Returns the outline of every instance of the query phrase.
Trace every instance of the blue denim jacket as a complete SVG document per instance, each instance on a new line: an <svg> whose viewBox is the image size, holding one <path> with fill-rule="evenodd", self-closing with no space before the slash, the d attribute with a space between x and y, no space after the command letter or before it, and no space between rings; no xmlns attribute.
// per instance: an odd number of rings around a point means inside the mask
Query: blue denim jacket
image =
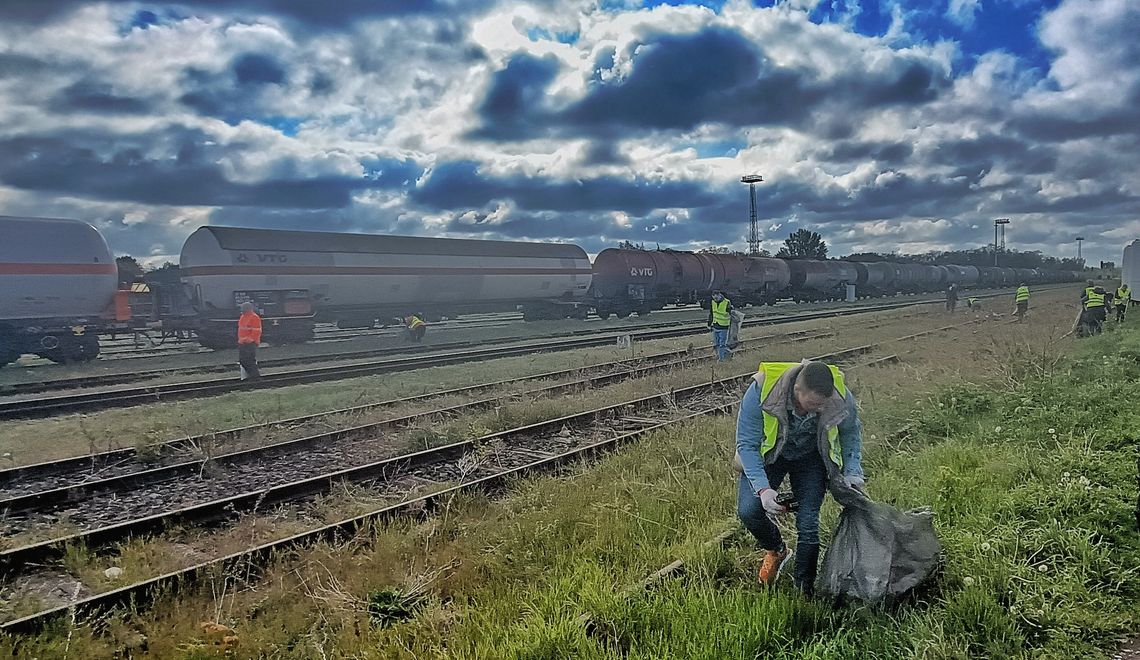
<svg viewBox="0 0 1140 660"><path fill-rule="evenodd" d="M754 381L749 387L742 400L737 422L736 448L744 473L753 487L753 491L757 492L770 486L764 468L764 462L759 452L764 438L763 422L759 389ZM844 420L838 427L838 436L843 458L843 475L863 475L861 462L862 425L858 416L855 401L852 393L849 388L846 397L849 412ZM795 439L788 437L788 445L799 444ZM817 438L813 433L810 442L814 444ZM815 425L809 425L814 429Z"/></svg>

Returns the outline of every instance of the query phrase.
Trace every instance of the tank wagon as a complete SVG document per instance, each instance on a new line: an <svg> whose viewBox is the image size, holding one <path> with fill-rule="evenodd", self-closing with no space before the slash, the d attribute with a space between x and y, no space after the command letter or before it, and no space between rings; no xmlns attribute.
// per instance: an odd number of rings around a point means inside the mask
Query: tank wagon
<svg viewBox="0 0 1140 660"><path fill-rule="evenodd" d="M596 256L593 265L593 280L589 297L598 316L604 319L614 315L623 318L633 313L644 315L670 304L680 305L701 302L714 290L723 290L731 297L741 291L745 283L746 271L745 264L738 256L667 250L653 250L604 249Z"/></svg>
<svg viewBox="0 0 1140 660"><path fill-rule="evenodd" d="M370 327L377 318L400 317L415 312L437 315L522 309L527 319L583 317L589 309L582 303L593 277L587 253L575 245L236 228L207 226L197 230L186 240L181 253L182 280L200 317L197 331L204 346L233 346L239 306L251 300L263 316L266 342L304 341L311 337L315 320L334 321L345 327Z"/></svg>
<svg viewBox="0 0 1140 660"><path fill-rule="evenodd" d="M91 225L74 220L0 216L0 366L16 360L24 353L35 354L57 362L86 361L95 358L99 352L98 328L110 319L117 285L117 267L113 256L101 234Z"/></svg>

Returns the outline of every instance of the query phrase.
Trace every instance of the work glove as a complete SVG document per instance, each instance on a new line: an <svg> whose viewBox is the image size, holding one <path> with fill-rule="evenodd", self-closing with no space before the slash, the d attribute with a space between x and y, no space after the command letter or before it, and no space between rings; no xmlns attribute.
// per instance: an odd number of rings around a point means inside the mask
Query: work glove
<svg viewBox="0 0 1140 660"><path fill-rule="evenodd" d="M844 480L847 486L862 493L865 493L865 478L861 475L845 475Z"/></svg>
<svg viewBox="0 0 1140 660"><path fill-rule="evenodd" d="M787 508L777 502L778 493L774 489L766 488L758 492L758 496L761 501L762 505L766 512L773 515L787 513Z"/></svg>

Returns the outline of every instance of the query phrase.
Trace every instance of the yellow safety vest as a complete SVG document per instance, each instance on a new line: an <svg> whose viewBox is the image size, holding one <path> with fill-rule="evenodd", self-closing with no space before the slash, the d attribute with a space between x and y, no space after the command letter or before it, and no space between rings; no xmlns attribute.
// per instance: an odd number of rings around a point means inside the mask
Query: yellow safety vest
<svg viewBox="0 0 1140 660"><path fill-rule="evenodd" d="M713 323L719 326L726 327L730 325L731 319L728 310L731 301L726 298L719 302L713 300L711 304Z"/></svg>
<svg viewBox="0 0 1140 660"><path fill-rule="evenodd" d="M1123 301L1127 301L1130 300L1130 289L1118 288L1116 291L1116 298L1117 298Z"/></svg>
<svg viewBox="0 0 1140 660"><path fill-rule="evenodd" d="M1100 294L1094 292L1087 294L1087 299L1085 307L1087 310L1095 307L1103 307L1105 304L1105 294Z"/></svg>
<svg viewBox="0 0 1140 660"><path fill-rule="evenodd" d="M761 391L760 398L762 405L765 400L779 378L787 371L792 368L800 365L800 363L789 363L768 362L760 364L759 370L764 374L764 381ZM766 412L762 412L764 429L764 440L760 448L761 457L774 449L778 441L779 419ZM838 438L838 427L827 428L827 434L829 445L829 457L841 470L843 461L841 447ZM836 389L842 397L846 397L847 390L843 373L834 365L827 365L832 373Z"/></svg>
<svg viewBox="0 0 1140 660"><path fill-rule="evenodd" d="M412 315L407 323L410 329L414 329L423 325L425 325L423 321L416 316Z"/></svg>
<svg viewBox="0 0 1140 660"><path fill-rule="evenodd" d="M1024 302L1028 302L1030 296L1029 287L1023 286L1017 289L1016 293L1015 302L1019 303Z"/></svg>

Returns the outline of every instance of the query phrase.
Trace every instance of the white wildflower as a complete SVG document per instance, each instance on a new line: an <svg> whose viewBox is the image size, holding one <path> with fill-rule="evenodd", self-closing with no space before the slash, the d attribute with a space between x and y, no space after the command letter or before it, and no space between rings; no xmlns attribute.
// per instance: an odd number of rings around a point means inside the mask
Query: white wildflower
<svg viewBox="0 0 1140 660"><path fill-rule="evenodd" d="M974 585L975 581L974 578L968 576L963 579L963 583L966 587L970 587Z"/></svg>
<svg viewBox="0 0 1140 660"><path fill-rule="evenodd" d="M983 542L980 547L983 551L987 551L988 552L991 548L990 544L987 542Z"/></svg>
<svg viewBox="0 0 1140 660"><path fill-rule="evenodd" d="M1000 425L995 428L995 432L1000 433L1003 429Z"/></svg>
<svg viewBox="0 0 1140 660"><path fill-rule="evenodd" d="M1070 472L1066 471L1067 472L1064 472L1062 476L1066 479L1070 478L1071 475Z"/></svg>
<svg viewBox="0 0 1140 660"><path fill-rule="evenodd" d="M1056 432L1055 428L1049 428L1048 431L1049 434L1055 434Z"/></svg>
<svg viewBox="0 0 1140 660"><path fill-rule="evenodd" d="M1042 564L1038 566L1038 568L1039 572L1044 573L1048 571L1048 567L1046 564Z"/></svg>

